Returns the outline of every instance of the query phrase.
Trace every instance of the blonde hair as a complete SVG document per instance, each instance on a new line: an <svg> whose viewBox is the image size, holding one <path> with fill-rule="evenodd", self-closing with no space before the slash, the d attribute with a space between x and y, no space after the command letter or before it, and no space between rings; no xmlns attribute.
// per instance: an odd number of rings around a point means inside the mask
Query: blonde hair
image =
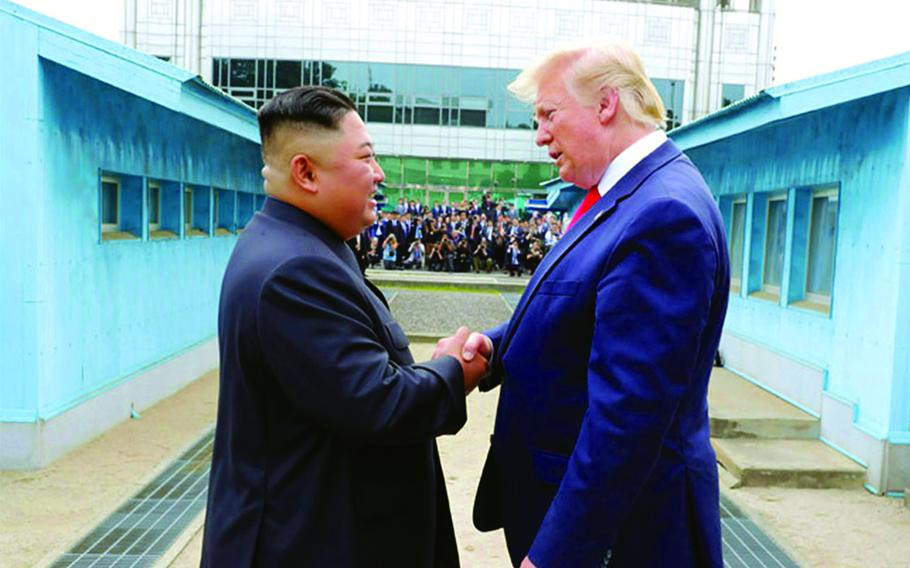
<svg viewBox="0 0 910 568"><path fill-rule="evenodd" d="M531 104L535 101L540 84L560 65L565 65L564 79L567 89L581 103L590 105L599 100L603 88L610 87L617 89L621 103L626 112L635 122L664 129L666 121L666 113L664 105L655 87L645 72L643 63L631 46L619 41L602 41L577 44L550 52L522 71L507 88L521 101Z"/></svg>

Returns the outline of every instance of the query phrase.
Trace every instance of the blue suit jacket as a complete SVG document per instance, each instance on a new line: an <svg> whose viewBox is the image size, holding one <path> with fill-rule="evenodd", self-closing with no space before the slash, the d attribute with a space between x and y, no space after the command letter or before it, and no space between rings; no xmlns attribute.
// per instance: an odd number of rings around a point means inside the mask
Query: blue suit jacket
<svg viewBox="0 0 910 568"><path fill-rule="evenodd" d="M201 565L214 567L289 566L344 568L368 566L458 567L457 549L434 436L458 431L466 419L461 365L451 356L414 366L405 335L371 285L363 279L350 248L316 219L289 205L269 198L238 240L223 281L219 318L221 360L219 404Z"/></svg>
<svg viewBox="0 0 910 568"><path fill-rule="evenodd" d="M517 564L527 554L540 567L599 567L609 554L611 566L722 566L716 458L710 444L706 392L728 300L729 272L723 224L713 198L697 170L670 140L629 171L557 244L537 269L510 321L488 332L494 343L494 371L482 389L502 383L491 449L475 502L475 522L481 530L503 525L512 561Z"/></svg>

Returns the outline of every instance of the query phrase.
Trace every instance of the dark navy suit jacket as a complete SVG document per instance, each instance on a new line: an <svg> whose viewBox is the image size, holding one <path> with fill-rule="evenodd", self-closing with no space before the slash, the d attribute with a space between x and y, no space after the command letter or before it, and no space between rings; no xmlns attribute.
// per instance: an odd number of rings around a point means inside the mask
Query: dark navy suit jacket
<svg viewBox="0 0 910 568"><path fill-rule="evenodd" d="M201 566L222 567L268 566L345 567L376 566L459 566L454 533L434 436L458 431L467 419L461 365L452 356L415 366L405 336L374 288L363 279L349 247L316 219L285 203L269 198L238 240L223 281L219 315L221 366L219 404Z"/></svg>
<svg viewBox="0 0 910 568"><path fill-rule="evenodd" d="M706 390L728 302L729 273L723 223L713 198L697 170L672 141L667 141L624 176L558 243L537 269L510 321L488 332L494 343L494 373L481 388L502 384L491 449L475 502L475 523L482 529L504 526L510 554L516 565L526 554L542 568L601 566L609 555L609 567L722 566L716 459L710 443Z"/></svg>

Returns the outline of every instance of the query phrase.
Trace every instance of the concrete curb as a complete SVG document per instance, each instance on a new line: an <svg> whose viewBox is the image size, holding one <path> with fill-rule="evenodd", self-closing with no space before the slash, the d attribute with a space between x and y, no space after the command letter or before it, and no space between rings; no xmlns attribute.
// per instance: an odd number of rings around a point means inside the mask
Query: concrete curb
<svg viewBox="0 0 910 568"><path fill-rule="evenodd" d="M410 343L435 343L447 336L442 334L424 333L414 333L406 332L406 336Z"/></svg>

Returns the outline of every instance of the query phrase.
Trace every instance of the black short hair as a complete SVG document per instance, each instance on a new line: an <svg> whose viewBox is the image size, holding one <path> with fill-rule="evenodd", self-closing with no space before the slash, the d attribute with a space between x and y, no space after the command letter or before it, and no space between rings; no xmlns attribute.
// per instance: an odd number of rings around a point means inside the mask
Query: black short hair
<svg viewBox="0 0 910 568"><path fill-rule="evenodd" d="M350 98L337 90L320 86L303 86L291 89L277 95L267 102L258 112L258 118L262 143L265 144L277 126L290 123L304 127L317 127L337 131L340 122L345 115L352 111L356 112L356 107Z"/></svg>

